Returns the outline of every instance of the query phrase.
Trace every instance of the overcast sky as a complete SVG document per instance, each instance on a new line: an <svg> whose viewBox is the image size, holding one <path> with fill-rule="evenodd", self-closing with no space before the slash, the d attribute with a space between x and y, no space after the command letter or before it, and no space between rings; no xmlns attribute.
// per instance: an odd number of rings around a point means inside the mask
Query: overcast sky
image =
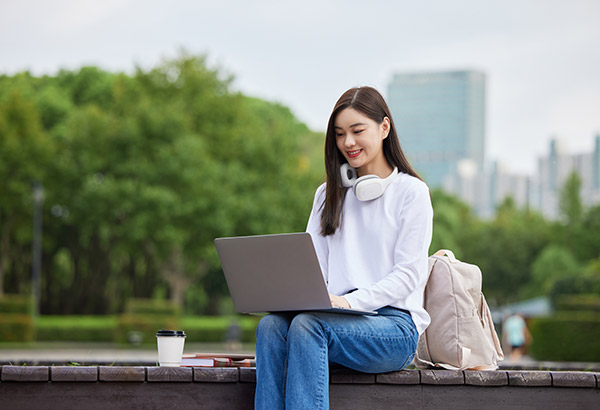
<svg viewBox="0 0 600 410"><path fill-rule="evenodd" d="M564 139L570 152L591 152L594 137L600 130L600 0L441 0L405 1L305 0L296 2L267 0L164 1L150 0L0 0L0 73L12 74L27 69L36 74L54 73L60 68L76 69L83 65L96 65L112 71L132 71L136 64L150 67L164 57L175 57L180 47L194 54L206 54L211 64L235 76L233 86L244 93L283 103L314 130L323 130L334 103L344 90L357 85L372 85L387 95L387 86L396 71L434 71L450 69L477 69L487 73L487 98L486 153L488 159L499 159L515 172L534 172L538 156L548 152L548 142L553 135Z"/></svg>

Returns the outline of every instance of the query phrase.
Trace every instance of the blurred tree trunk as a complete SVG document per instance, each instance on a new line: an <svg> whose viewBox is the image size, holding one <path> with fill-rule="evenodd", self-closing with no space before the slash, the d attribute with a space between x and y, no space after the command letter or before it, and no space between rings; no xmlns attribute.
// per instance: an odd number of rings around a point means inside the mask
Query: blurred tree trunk
<svg viewBox="0 0 600 410"><path fill-rule="evenodd" d="M2 229L0 249L0 296L4 295L4 284L5 268L8 264L9 258L10 243L9 239L13 218L9 218L7 222L3 225Z"/></svg>
<svg viewBox="0 0 600 410"><path fill-rule="evenodd" d="M183 307L185 296L185 291L192 279L186 274L184 267L183 254L179 246L175 246L172 250L167 260L163 263L161 271L165 280L169 284L171 299L177 306Z"/></svg>

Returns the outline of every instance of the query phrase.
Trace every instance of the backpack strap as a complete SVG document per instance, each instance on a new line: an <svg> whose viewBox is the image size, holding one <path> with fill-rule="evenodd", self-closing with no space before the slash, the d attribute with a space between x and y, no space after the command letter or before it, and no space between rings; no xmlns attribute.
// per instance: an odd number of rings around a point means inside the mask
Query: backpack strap
<svg viewBox="0 0 600 410"><path fill-rule="evenodd" d="M451 250L443 249L436 251L434 255L437 256L442 256L446 255L451 263L455 263L458 262L458 261L454 254Z"/></svg>

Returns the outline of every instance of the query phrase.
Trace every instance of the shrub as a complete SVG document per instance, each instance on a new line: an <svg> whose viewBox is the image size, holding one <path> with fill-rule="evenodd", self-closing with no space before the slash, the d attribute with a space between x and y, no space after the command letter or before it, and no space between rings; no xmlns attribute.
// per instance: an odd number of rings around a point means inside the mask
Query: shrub
<svg viewBox="0 0 600 410"><path fill-rule="evenodd" d="M600 314L593 312L559 312L552 317L530 319L529 327L533 340L530 350L531 355L538 360L569 361L600 361L600 323Z"/></svg>
<svg viewBox="0 0 600 410"><path fill-rule="evenodd" d="M248 317L244 316L242 317L189 317L182 320L181 325L187 336L187 342L212 342L217 343L225 341L229 327L234 324L240 326L241 333L240 337L240 341L246 343L256 343L255 333L257 324L260 318L252 316Z"/></svg>
<svg viewBox="0 0 600 410"><path fill-rule="evenodd" d="M600 312L600 296L593 294L575 294L571 295L566 295L558 296L554 304L556 311L591 311Z"/></svg>
<svg viewBox="0 0 600 410"><path fill-rule="evenodd" d="M16 313L0 313L0 341L15 342L30 342L34 341L35 335L35 330L32 316L28 314Z"/></svg>
<svg viewBox="0 0 600 410"><path fill-rule="evenodd" d="M6 294L0 297L0 313L12 313L27 314L31 314L33 310L33 301L30 295L12 294Z"/></svg>
<svg viewBox="0 0 600 410"><path fill-rule="evenodd" d="M125 313L120 315L117 326L114 333L114 341L121 343L155 343L156 332L161 329L179 329L179 316L180 310L177 305L169 301L157 299L129 299L126 304Z"/></svg>
<svg viewBox="0 0 600 410"><path fill-rule="evenodd" d="M31 315L33 308L31 295L10 294L6 294L0 297L0 341L30 342L34 340L35 336L35 329L33 319Z"/></svg>
<svg viewBox="0 0 600 410"><path fill-rule="evenodd" d="M155 343L157 331L161 329L179 329L179 322L178 318L174 316L158 315L153 315L131 314L127 313L120 315L117 327L114 333L114 341L121 343Z"/></svg>

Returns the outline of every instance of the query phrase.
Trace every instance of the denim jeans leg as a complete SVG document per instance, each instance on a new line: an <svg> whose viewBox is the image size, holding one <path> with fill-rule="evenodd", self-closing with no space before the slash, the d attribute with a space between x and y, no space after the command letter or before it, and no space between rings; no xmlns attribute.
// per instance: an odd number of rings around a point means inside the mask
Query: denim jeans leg
<svg viewBox="0 0 600 410"><path fill-rule="evenodd" d="M312 409L317 410L329 408L329 372L328 349L328 337L316 316L319 313L301 313L294 318L290 326L288 334L288 346L289 350L285 398L286 410L303 409Z"/></svg>
<svg viewBox="0 0 600 410"><path fill-rule="evenodd" d="M381 308L378 316L357 316L320 312L309 312L296 315L269 315L262 319L257 330L257 383L255 404L257 409L281 409L285 406L286 410L301 409L329 409L329 362L335 362L356 370L372 373L385 372L402 369L408 365L414 356L418 335L414 323L408 313L392 308Z"/></svg>
<svg viewBox="0 0 600 410"><path fill-rule="evenodd" d="M351 316L332 313L313 312L299 314L293 319L288 332L288 362L285 401L287 409L329 409L329 362L335 362L356 370L372 373L385 372L402 369L408 365L414 356L418 335L414 324L409 314L393 308L381 308L378 316Z"/></svg>
<svg viewBox="0 0 600 410"><path fill-rule="evenodd" d="M284 393L286 366L288 353L287 340L288 329L293 315L281 314L271 314L262 318L257 327L256 359L257 363L256 375L257 381L255 395L255 409L259 410L264 409L284 409Z"/></svg>
<svg viewBox="0 0 600 410"><path fill-rule="evenodd" d="M358 371L369 373L380 373L399 370L403 369L409 365L414 357L419 336L410 314L393 308L381 308L378 316L364 316L357 318L349 323L342 323L338 321L330 323L329 354L329 360Z"/></svg>

